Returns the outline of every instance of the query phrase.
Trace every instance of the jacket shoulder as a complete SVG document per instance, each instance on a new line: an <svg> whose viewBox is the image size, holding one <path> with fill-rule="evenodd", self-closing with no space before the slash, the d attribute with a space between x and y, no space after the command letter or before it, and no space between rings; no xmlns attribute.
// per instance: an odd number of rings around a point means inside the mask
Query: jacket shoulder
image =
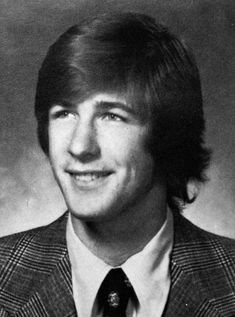
<svg viewBox="0 0 235 317"><path fill-rule="evenodd" d="M203 247L217 253L224 252L235 265L235 241L234 239L218 235L207 231L197 226L181 215L177 215L175 218L175 229L177 237L176 241L180 244L195 247L200 246L205 246ZM183 234L179 234L179 230L181 233Z"/></svg>
<svg viewBox="0 0 235 317"><path fill-rule="evenodd" d="M49 224L44 226L13 234L1 237L0 240L0 269L10 260L14 257L16 261L18 255L22 260L25 254L29 252L34 253L35 251L35 256L44 256L49 251L48 249L56 247L56 245L60 246L64 245L65 241L64 229L67 216L67 214L64 214L53 222Z"/></svg>

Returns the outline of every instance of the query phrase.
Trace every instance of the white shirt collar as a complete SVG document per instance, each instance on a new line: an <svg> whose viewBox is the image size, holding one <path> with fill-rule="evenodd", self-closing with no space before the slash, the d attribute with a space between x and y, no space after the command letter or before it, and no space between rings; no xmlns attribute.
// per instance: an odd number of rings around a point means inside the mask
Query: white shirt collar
<svg viewBox="0 0 235 317"><path fill-rule="evenodd" d="M69 257L71 262L72 272L72 276L73 288L75 304L77 310L78 316L90 317L95 299L99 288L103 280L109 271L112 267L107 264L93 254L80 240L75 233L73 227L70 214L69 215L67 226L67 234L66 234Z"/></svg>
<svg viewBox="0 0 235 317"><path fill-rule="evenodd" d="M170 255L173 243L173 217L170 211L168 211L166 220L158 232L147 244L144 249L130 257L121 267L129 279L135 291L140 305L137 312L137 316L151 316L150 311L154 312L154 316L161 316L166 303L167 298L170 286L170 276L169 267ZM77 310L78 316L88 317L92 316L92 311L98 290L103 280L109 271L113 267L107 264L93 254L80 240L75 233L72 224L70 215L69 214L66 237L68 249L72 270L72 279L75 305Z"/></svg>

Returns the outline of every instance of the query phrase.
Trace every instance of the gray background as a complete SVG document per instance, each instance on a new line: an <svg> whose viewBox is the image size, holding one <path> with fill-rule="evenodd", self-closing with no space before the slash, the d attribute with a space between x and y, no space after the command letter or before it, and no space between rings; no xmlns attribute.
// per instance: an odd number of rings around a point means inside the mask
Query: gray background
<svg viewBox="0 0 235 317"><path fill-rule="evenodd" d="M0 5L0 103L1 107L0 116L0 236L23 230L50 222L61 214L65 209L64 202L54 181L47 160L39 148L35 134L36 124L33 113L34 95L38 68L49 45L64 31L71 25L76 23L81 17L98 12L109 11L115 7L124 10L138 11L153 15L159 21L169 26L171 30L185 39L195 52L201 73L207 126L206 143L214 149L213 159L208 174L211 180L201 188L201 192L196 202L185 211L185 215L197 224L206 229L227 236L235 237L235 127L235 112L233 104L234 96L234 74L231 70L234 66L234 1L220 0L198 0L122 1L54 0L1 0Z"/></svg>

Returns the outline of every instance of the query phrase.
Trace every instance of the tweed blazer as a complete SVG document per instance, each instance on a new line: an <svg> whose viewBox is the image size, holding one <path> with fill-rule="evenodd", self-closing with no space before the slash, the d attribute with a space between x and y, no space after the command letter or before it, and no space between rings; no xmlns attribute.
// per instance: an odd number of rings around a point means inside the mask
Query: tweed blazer
<svg viewBox="0 0 235 317"><path fill-rule="evenodd" d="M71 268L66 245L66 231L67 213L50 225L4 237L0 239L0 317L73 317L77 316L73 299L71 273ZM171 258L171 287L166 307L163 316L168 317L230 317L235 316L235 242L227 238L223 238L200 229L181 216L174 215L174 245Z"/></svg>

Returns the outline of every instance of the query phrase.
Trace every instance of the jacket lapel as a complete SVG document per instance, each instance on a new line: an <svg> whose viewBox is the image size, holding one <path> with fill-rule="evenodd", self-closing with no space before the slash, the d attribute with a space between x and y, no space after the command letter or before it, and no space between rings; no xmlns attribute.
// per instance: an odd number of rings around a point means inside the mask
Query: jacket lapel
<svg viewBox="0 0 235 317"><path fill-rule="evenodd" d="M71 266L69 260L66 242L66 228L67 218L65 214L57 227L51 230L54 231L52 238L48 242L48 247L53 248L58 251L56 258L51 259L51 261L56 263L50 275L46 279L42 281L41 285L34 293L27 302L14 316L35 317L77 317L74 301L73 299L72 286Z"/></svg>
<svg viewBox="0 0 235 317"><path fill-rule="evenodd" d="M15 317L19 316L30 317L32 316L37 317L75 317L77 316L74 303L72 291L71 272L69 260L67 253L59 263L57 267L53 273L43 285L42 288L35 292L28 302L23 306L21 310L14 315Z"/></svg>
<svg viewBox="0 0 235 317"><path fill-rule="evenodd" d="M203 292L198 283L198 277L196 277L198 266L203 262L200 253L200 248L204 248L203 244L204 242L198 232L200 229L195 230L195 226L182 216L180 215L174 215L174 242L171 261L171 287L166 307L163 316L166 317L181 317L196 316L201 310L201 308L205 309L209 304L210 294Z"/></svg>
<svg viewBox="0 0 235 317"><path fill-rule="evenodd" d="M64 317L69 316L73 317L77 316L76 313L72 290L72 283L71 270L67 250L66 253L58 265L56 269L50 277L47 283L48 284L44 284L38 295L41 300L42 305L46 308L47 314L51 317Z"/></svg>
<svg viewBox="0 0 235 317"><path fill-rule="evenodd" d="M170 292L168 299L167 305L165 309L164 317L183 317L194 316L194 312L196 311L198 306L204 301L197 286L193 283L193 279L186 273L182 269L177 263L172 260L171 275L172 282Z"/></svg>

